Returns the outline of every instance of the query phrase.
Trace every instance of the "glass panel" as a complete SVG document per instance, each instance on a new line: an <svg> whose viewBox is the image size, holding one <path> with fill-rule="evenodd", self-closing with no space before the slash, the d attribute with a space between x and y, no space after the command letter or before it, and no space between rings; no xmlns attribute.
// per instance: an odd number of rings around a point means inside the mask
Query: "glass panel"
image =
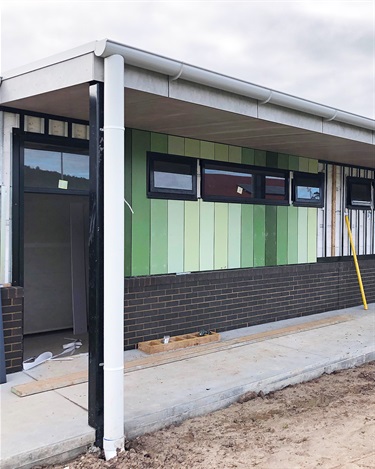
<svg viewBox="0 0 375 469"><path fill-rule="evenodd" d="M254 198L254 179L253 175L245 172L238 172L217 168L212 168L206 167L204 170L204 192L205 196L214 196L228 198L249 199Z"/></svg>
<svg viewBox="0 0 375 469"><path fill-rule="evenodd" d="M36 150L32 149L25 149L24 158L24 183L25 187L54 188L58 188L58 182L61 177L61 153L57 152Z"/></svg>
<svg viewBox="0 0 375 469"><path fill-rule="evenodd" d="M351 204L361 206L371 206L371 183L362 183L364 184L352 182L351 185Z"/></svg>
<svg viewBox="0 0 375 469"><path fill-rule="evenodd" d="M63 179L68 181L68 189L83 190L89 190L89 155L83 155L67 153L63 153Z"/></svg>
<svg viewBox="0 0 375 469"><path fill-rule="evenodd" d="M265 175L265 198L273 200L285 200L286 195L285 184L285 178L277 176Z"/></svg>
<svg viewBox="0 0 375 469"><path fill-rule="evenodd" d="M298 200L320 200L321 198L321 188L319 187L299 185L300 186L297 186L296 196Z"/></svg>
<svg viewBox="0 0 375 469"><path fill-rule="evenodd" d="M154 171L154 188L165 189L188 190L192 190L193 186L193 179L192 175L184 174L179 174L170 172L166 172Z"/></svg>

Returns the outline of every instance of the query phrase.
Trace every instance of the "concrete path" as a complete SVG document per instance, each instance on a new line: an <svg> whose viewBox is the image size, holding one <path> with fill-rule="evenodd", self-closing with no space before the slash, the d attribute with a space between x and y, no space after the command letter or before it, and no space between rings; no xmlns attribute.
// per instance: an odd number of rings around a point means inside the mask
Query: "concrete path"
<svg viewBox="0 0 375 469"><path fill-rule="evenodd" d="M248 391L261 391L265 393L293 384L299 383L339 369L353 367L375 359L375 304L370 304L368 312L358 307L221 333L221 344L195 347L182 353L160 353L153 364L153 358L137 350L124 353L127 369L125 376L125 431L128 439L189 418L219 409L237 400L239 396ZM1 429L0 466L4 469L29 468L41 463L65 461L81 452L94 441L94 431L87 423L87 383L80 384L21 398L11 392L11 388L16 385L87 369L87 355L80 354L69 361L47 362L26 373L22 372L10 375L6 384L1 385Z"/></svg>

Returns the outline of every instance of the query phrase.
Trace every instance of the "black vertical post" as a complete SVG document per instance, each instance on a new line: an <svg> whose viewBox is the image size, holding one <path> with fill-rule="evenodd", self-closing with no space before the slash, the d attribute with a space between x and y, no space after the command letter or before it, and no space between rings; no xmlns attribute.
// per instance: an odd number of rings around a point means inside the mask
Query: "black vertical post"
<svg viewBox="0 0 375 469"><path fill-rule="evenodd" d="M104 235L103 212L103 154L104 150L103 117L103 102L104 98L103 83L90 84L90 141L89 145L90 161L90 195L89 200L90 206L89 229L89 370L88 391L89 425L95 428L96 432L95 446L103 448L103 411L104 407L103 398L104 375L103 368L103 293L104 287L103 264L104 251L103 247Z"/></svg>

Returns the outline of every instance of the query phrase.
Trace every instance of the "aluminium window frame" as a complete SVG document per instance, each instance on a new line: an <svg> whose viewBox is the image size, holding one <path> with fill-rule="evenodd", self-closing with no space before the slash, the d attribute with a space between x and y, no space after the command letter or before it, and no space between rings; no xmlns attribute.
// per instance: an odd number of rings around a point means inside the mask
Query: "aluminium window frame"
<svg viewBox="0 0 375 469"><path fill-rule="evenodd" d="M224 161L201 159L201 194L202 200L212 202L236 203L243 204L264 205L289 206L289 191L290 171L288 170L277 168L270 168ZM263 197L246 198L246 199L239 196L231 197L207 195L205 192L204 182L205 176L205 168L209 165L226 168L234 172L241 172L257 176L254 182L255 189L258 193L260 192ZM284 179L284 185L285 195L283 200L271 199L266 199L265 196L266 183L265 185L266 176L275 176L277 175Z"/></svg>
<svg viewBox="0 0 375 469"><path fill-rule="evenodd" d="M374 179L352 176L346 176L346 208L353 210L373 210L374 206L374 199L375 183ZM364 205L358 204L353 204L352 199L351 190L352 184L361 184L365 185L370 188L370 196L371 200L369 204L368 203Z"/></svg>
<svg viewBox="0 0 375 469"><path fill-rule="evenodd" d="M171 154L148 151L146 156L147 158L147 168L146 172L147 176L147 197L150 198L177 200L190 200L195 201L198 199L197 190L197 180L199 159L197 158ZM154 161L160 161L170 163L185 164L190 167L190 173L187 173L192 176L192 190L168 188L156 188L154 184Z"/></svg>

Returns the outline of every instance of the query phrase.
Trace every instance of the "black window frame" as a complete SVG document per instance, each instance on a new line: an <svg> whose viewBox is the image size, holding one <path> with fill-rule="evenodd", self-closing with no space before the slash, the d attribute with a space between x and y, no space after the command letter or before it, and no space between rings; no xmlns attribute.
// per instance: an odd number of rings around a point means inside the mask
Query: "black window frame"
<svg viewBox="0 0 375 469"><path fill-rule="evenodd" d="M177 155L154 152L147 152L147 197L152 198L176 200L197 200L197 171L198 159L196 158ZM190 190L170 188L159 188L154 186L154 165L155 161L159 161L172 164L175 163L188 165L190 169L190 173L179 173L182 174L188 174L192 176L192 189Z"/></svg>
<svg viewBox="0 0 375 469"><path fill-rule="evenodd" d="M268 168L223 161L213 160L203 160L201 162L201 196L204 201L247 204L268 205L280 205L285 206L289 205L289 189L290 171L277 168ZM232 197L211 195L206 194L205 187L205 171L208 166L215 167L220 170L222 167L224 171L242 172L245 174L251 174L254 178L254 189L256 194L254 198L242 198L240 193L236 196ZM279 177L284 179L284 200L270 199L266 199L266 177L271 176Z"/></svg>
<svg viewBox="0 0 375 469"><path fill-rule="evenodd" d="M346 176L346 208L354 210L372 210L374 206L374 180L369 178L365 178L350 176ZM370 189L370 203L366 203L363 205L359 203L353 204L352 193L352 188L353 184L360 184L366 186Z"/></svg>
<svg viewBox="0 0 375 469"><path fill-rule="evenodd" d="M324 208L324 197L325 175L323 172L317 173L312 173L293 171L292 188L292 202L293 206L300 207L309 207ZM302 182L306 181L310 181L315 178L317 182L316 187L319 187L320 193L320 199L309 199L299 198L297 195L297 191L298 187L302 186L306 187L307 185ZM310 183L308 186L312 186Z"/></svg>

